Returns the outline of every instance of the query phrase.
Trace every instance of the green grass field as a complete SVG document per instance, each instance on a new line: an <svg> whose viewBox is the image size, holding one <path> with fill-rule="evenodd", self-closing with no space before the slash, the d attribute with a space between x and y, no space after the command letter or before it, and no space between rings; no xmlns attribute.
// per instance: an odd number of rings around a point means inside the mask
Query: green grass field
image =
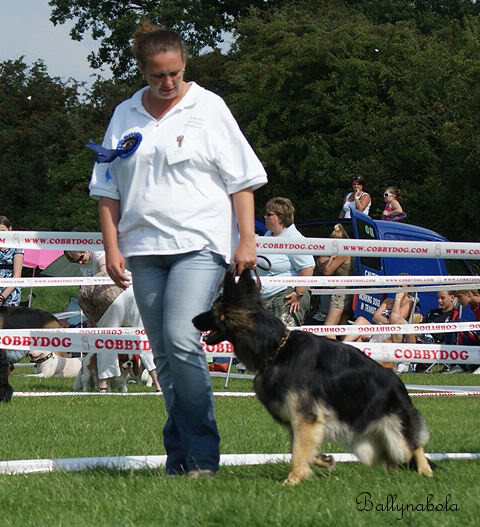
<svg viewBox="0 0 480 527"><path fill-rule="evenodd" d="M356 463L338 463L336 471L330 474L315 468L315 477L295 488L286 488L281 485L289 470L286 463L255 466L222 467L214 480L191 480L185 477L168 478L162 469L124 471L97 469L84 472L17 475L0 475L0 526L154 526L158 525L201 526L229 526L416 525L429 526L478 525L480 514L478 484L480 461L440 461L433 480L403 469L387 474L382 467L368 468ZM71 396L40 398L15 397L11 404L0 405L2 441L2 460L164 454L161 432L165 417L162 396L124 397L95 395L86 397ZM216 412L222 440L221 453L288 453L287 434L253 398L216 398ZM414 402L424 415L431 432L427 452L480 452L479 428L480 397L458 397L453 398L417 398ZM39 379L22 376L29 368L17 368L11 379L16 391L71 391L72 379ZM402 376L407 384L448 384L477 385L480 379L474 375L418 375ZM230 391L251 391L251 380L233 378L228 386ZM344 452L343 448L336 444L325 444L325 452ZM223 391L223 379L214 378L214 391ZM150 389L129 385L129 391L144 391Z"/></svg>

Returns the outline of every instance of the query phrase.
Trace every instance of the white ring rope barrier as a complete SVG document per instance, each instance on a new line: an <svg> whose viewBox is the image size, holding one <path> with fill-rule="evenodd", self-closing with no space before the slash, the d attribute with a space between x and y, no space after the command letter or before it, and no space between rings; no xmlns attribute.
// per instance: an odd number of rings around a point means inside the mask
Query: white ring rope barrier
<svg viewBox="0 0 480 527"><path fill-rule="evenodd" d="M102 393L94 392L14 392L13 397L51 397L74 396L97 396L101 397L106 396L134 397L143 396L162 396L162 392L129 392L125 393L115 392ZM480 396L480 391L434 391L427 393L409 393L409 397L472 397ZM213 392L214 397L231 398L256 398L255 392ZM436 386L435 389L447 389L443 386ZM464 387L468 389L473 387Z"/></svg>
<svg viewBox="0 0 480 527"><path fill-rule="evenodd" d="M442 289L456 290L475 289L480 288L480 277L470 276L374 276L331 277L321 276L299 277L261 277L262 285L275 285L317 287L322 287L322 289L314 289L310 292L314 295L347 294L360 294L373 293L382 294L398 292L432 292ZM115 283L108 277L64 277L57 278L49 277L34 277L32 278L0 278L0 287L37 287L99 285L111 284ZM383 287L367 287L373 284ZM355 287L359 289L351 289Z"/></svg>
<svg viewBox="0 0 480 527"><path fill-rule="evenodd" d="M6 461L0 462L0 474L7 475L58 472L76 472L98 468L120 470L145 469L155 469L164 467L166 463L166 455L153 456L146 455L142 456L124 456L50 459L39 459ZM220 466L232 466L259 465L277 463L291 463L291 454L221 454L220 459ZM425 453L426 457L432 461L455 460L480 460L480 453ZM344 453L332 453L326 455L332 455L336 463L349 462L358 462L358 458L354 454Z"/></svg>
<svg viewBox="0 0 480 527"><path fill-rule="evenodd" d="M388 286L408 286L408 292L414 284L446 286L445 288L456 285L475 286L480 286L480 276L451 275L425 276L402 275L392 276L368 275L366 276L294 276L290 277L274 276L262 276L260 281L266 285L276 285L318 287L336 287L343 286L347 287ZM36 287L55 286L72 286L114 284L113 280L108 277L46 277L24 278L0 278L0 286Z"/></svg>
<svg viewBox="0 0 480 527"><path fill-rule="evenodd" d="M356 239L340 240L328 238L302 238L279 241L272 237L264 237L256 236L257 252L268 254L300 254L323 255L402 257L464 259L480 259L480 244L476 243L454 242L435 242L392 240L376 240ZM0 238L0 245L16 248L79 250L88 250L99 251L103 250L102 233L80 232L2 231Z"/></svg>

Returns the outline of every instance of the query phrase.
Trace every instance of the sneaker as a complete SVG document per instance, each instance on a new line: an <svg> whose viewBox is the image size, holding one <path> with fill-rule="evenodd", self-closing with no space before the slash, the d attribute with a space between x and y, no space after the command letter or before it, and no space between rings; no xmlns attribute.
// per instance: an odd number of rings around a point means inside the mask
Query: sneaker
<svg viewBox="0 0 480 527"><path fill-rule="evenodd" d="M200 469L196 470L193 470L188 472L188 477L192 479L214 478L216 476L216 472L213 471L209 469Z"/></svg>
<svg viewBox="0 0 480 527"><path fill-rule="evenodd" d="M461 366L457 365L452 368L450 368L446 371L441 373L446 374L452 374L461 373L465 373L465 371Z"/></svg>

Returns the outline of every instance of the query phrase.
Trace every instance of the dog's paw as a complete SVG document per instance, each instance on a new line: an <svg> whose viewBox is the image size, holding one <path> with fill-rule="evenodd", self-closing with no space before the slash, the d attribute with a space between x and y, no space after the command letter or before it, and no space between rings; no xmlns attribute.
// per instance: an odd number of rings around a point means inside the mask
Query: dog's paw
<svg viewBox="0 0 480 527"><path fill-rule="evenodd" d="M433 477L433 473L432 469L428 463L427 463L423 466L418 468L417 471L422 475L429 477Z"/></svg>
<svg viewBox="0 0 480 527"><path fill-rule="evenodd" d="M283 484L285 486L294 486L310 478L314 474L309 468L301 471L291 471L286 479Z"/></svg>

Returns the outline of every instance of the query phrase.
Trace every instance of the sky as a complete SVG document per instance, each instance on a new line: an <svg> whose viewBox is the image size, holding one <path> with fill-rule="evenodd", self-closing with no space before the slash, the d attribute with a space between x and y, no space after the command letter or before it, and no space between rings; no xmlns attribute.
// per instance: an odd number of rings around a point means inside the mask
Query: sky
<svg viewBox="0 0 480 527"><path fill-rule="evenodd" d="M48 74L52 77L60 77L65 81L71 77L79 81L84 81L91 85L92 80L91 75L99 70L90 69L87 58L90 52L98 49L98 44L92 39L88 37L81 42L73 41L68 35L73 23L54 26L50 21L51 8L48 4L48 0L0 0L0 62L17 59L24 55L25 64L31 65L36 59L42 59L46 65ZM101 74L106 77L111 76L109 71Z"/></svg>

